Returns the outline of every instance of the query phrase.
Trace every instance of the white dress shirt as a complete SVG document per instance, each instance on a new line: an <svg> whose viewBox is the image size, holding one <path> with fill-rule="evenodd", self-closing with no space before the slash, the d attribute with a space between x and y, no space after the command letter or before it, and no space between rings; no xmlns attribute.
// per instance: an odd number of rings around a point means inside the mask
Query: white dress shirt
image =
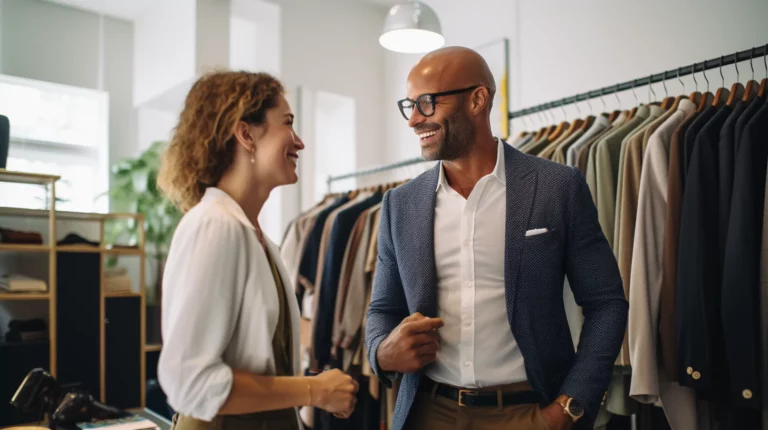
<svg viewBox="0 0 768 430"><path fill-rule="evenodd" d="M257 237L255 229L238 204L226 193L216 188L208 188L200 203L184 215L174 234L163 277L162 324L163 345L158 366L158 378L172 408L183 415L207 421L214 418L229 395L232 384L232 369L249 371L259 375L274 375L275 369L272 341L279 317L279 304L275 281L266 255ZM277 246L264 237L282 277L292 324L293 351L299 352L299 310L287 271L280 260ZM299 353L293 353L293 374L299 374Z"/></svg>
<svg viewBox="0 0 768 430"><path fill-rule="evenodd" d="M508 322L506 306L504 270L505 266L506 182L503 144L499 139L496 165L493 172L480 179L466 200L448 185L441 165L436 198L434 233L438 312L445 324L440 330L440 346L436 362L425 369L426 375L435 381L459 387L476 388L523 381L527 379L522 355Z"/></svg>

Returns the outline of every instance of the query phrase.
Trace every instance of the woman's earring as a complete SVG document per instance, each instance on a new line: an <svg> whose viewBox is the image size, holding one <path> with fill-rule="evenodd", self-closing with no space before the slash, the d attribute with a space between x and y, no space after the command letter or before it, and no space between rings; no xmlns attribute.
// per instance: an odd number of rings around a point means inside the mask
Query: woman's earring
<svg viewBox="0 0 768 430"><path fill-rule="evenodd" d="M255 164L255 150L254 148L251 152L250 162L253 164Z"/></svg>

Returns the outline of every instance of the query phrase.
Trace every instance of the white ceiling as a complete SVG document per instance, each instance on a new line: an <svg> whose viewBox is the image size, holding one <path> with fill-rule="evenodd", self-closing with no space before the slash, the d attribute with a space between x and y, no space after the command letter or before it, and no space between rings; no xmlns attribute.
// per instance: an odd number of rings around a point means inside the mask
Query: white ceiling
<svg viewBox="0 0 768 430"><path fill-rule="evenodd" d="M130 21L134 21L159 1L166 1L164 0L46 0L51 2L84 10L112 17ZM392 6L404 0L356 0L358 1L371 3L384 6ZM322 0L309 0L312 1L324 1Z"/></svg>

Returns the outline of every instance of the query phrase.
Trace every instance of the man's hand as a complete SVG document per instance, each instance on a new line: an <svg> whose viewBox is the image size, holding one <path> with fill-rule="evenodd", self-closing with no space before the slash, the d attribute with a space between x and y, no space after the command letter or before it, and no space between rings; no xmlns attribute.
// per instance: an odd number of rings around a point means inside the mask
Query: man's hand
<svg viewBox="0 0 768 430"><path fill-rule="evenodd" d="M562 406L558 402L554 402L541 410L542 415L550 430L570 430L574 425L573 419L567 414L565 412Z"/></svg>
<svg viewBox="0 0 768 430"><path fill-rule="evenodd" d="M435 361L439 343L437 329L441 328L444 324L441 318L428 318L417 312L402 321L379 346L376 357L379 368L388 372L412 373Z"/></svg>

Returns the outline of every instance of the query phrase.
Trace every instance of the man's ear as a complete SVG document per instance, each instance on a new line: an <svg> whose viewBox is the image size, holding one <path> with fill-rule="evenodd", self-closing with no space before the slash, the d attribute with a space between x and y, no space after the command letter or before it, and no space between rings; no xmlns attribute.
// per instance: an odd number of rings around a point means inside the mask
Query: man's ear
<svg viewBox="0 0 768 430"><path fill-rule="evenodd" d="M480 87L475 89L470 96L471 98L471 105L473 114L477 115L484 112L488 106L491 100L490 95L488 91L485 87Z"/></svg>

